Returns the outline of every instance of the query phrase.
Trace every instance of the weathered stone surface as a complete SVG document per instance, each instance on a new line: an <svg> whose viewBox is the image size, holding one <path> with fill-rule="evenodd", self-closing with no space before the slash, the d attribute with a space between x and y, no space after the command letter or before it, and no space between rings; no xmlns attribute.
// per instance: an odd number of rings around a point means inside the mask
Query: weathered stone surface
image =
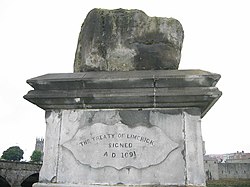
<svg viewBox="0 0 250 187"><path fill-rule="evenodd" d="M2 187L6 186L21 187L22 184L23 186L25 182L34 182L38 181L38 174L40 170L41 166L41 164L38 164L26 162L16 162L0 160L0 186ZM35 177L30 177L33 175ZM3 184L4 181L6 185Z"/></svg>
<svg viewBox="0 0 250 187"><path fill-rule="evenodd" d="M27 81L35 90L30 91L24 98L46 110L57 109L113 109L121 108L125 109L132 108L174 108L197 107L201 109L203 117L206 113L220 97L221 93L215 86L220 77L220 75L198 70L151 70L149 71L112 72L89 72L65 74L50 74L31 79Z"/></svg>
<svg viewBox="0 0 250 187"><path fill-rule="evenodd" d="M203 160L202 141L200 125L200 110L195 107L190 109L171 109L145 110L141 111L136 109L132 110L63 110L47 112L46 119L47 126L46 137L51 136L51 133L55 132L53 138L46 139L45 154L45 160L40 177L40 182L38 186L43 186L47 187L54 186L67 187L67 185L84 187L91 186L115 186L120 184L134 186L143 186L147 187L154 186L205 186L205 181L203 167ZM151 145L143 145L147 142L132 140L122 137L126 133L130 134L133 133L154 140L155 145L163 145L164 139L169 139L164 146L169 146L174 145L174 149L165 156L163 160L159 157L159 153L164 152L166 148L156 150L150 149ZM138 157L125 157L127 151L135 151ZM124 143L128 143L126 147L119 146L111 147L108 144ZM77 153L70 149L75 146L82 147ZM104 140L104 133L110 133L109 138ZM93 159L85 157L86 154L93 154ZM142 163L146 164L145 167L137 167ZM130 119L131 113L137 121ZM92 146L90 150L83 147L84 146ZM124 158L118 157L119 153L124 155ZM148 154L148 160L142 160ZM86 141L86 144L82 146L82 142ZM116 134L113 139L111 134ZM42 185L42 182L50 184ZM140 151L141 147L145 152ZM61 129L59 134L57 129ZM128 145L132 143L132 148ZM116 156L112 157L113 152ZM80 159L76 154L79 154Z"/></svg>
<svg viewBox="0 0 250 187"><path fill-rule="evenodd" d="M93 9L87 16L82 26L79 37L78 44L75 56L74 68L74 72L91 71L119 71L142 70L178 69L181 56L181 51L184 33L180 22L172 18L149 17L143 12L139 10L132 10L118 9L114 10L98 9Z"/></svg>
<svg viewBox="0 0 250 187"><path fill-rule="evenodd" d="M128 167L134 167L138 169L146 168L150 166L159 164L166 159L169 154L178 147L178 144L169 139L161 129L155 126L150 127L150 128L140 125L134 128L131 128L121 122L119 122L112 125L108 125L103 123L95 123L92 125L79 129L73 138L61 145L72 152L74 156L80 163L89 165L94 168L113 167L119 170Z"/></svg>

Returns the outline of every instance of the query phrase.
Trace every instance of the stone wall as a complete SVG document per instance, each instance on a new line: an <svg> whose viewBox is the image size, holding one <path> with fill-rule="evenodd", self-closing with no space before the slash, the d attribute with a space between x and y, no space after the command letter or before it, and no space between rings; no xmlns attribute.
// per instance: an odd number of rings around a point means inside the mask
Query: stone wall
<svg viewBox="0 0 250 187"><path fill-rule="evenodd" d="M228 178L233 179L250 179L250 163L220 163L218 164L219 178L222 179Z"/></svg>
<svg viewBox="0 0 250 187"><path fill-rule="evenodd" d="M28 178L33 175L39 173L41 166L41 164L37 164L24 162L17 162L5 161L1 160L0 163L0 178L4 179L10 186L18 187L19 186ZM0 182L0 186L2 187L2 185Z"/></svg>
<svg viewBox="0 0 250 187"><path fill-rule="evenodd" d="M218 180L219 178L218 164L217 160L213 159L214 160L205 160L204 163L204 169L206 176L206 180Z"/></svg>
<svg viewBox="0 0 250 187"><path fill-rule="evenodd" d="M250 179L250 163L219 163L215 160L204 160L204 168L206 176L206 180L210 180L229 179Z"/></svg>

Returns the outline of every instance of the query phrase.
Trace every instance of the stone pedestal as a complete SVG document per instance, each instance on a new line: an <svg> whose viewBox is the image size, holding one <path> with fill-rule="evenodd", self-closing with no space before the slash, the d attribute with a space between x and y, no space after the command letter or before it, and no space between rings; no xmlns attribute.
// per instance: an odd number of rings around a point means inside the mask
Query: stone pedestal
<svg viewBox="0 0 250 187"><path fill-rule="evenodd" d="M40 175L39 183L35 184L34 187L103 186L124 186L128 185L135 186L205 186L205 176L204 172L201 128L200 120L218 99L222 93L215 86L221 76L200 70L161 70L156 71L106 72L91 72L60 74L49 74L34 78L27 81L34 89L23 97L29 101L46 110L46 131L44 155L44 160Z"/></svg>

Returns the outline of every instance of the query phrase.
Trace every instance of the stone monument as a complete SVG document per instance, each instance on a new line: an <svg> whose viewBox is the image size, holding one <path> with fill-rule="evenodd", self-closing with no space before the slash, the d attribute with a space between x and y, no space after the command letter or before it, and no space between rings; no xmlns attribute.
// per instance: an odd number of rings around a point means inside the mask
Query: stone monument
<svg viewBox="0 0 250 187"><path fill-rule="evenodd" d="M34 184L34 187L58 187L117 186L205 186L205 180L201 128L200 120L219 98L222 94L215 86L221 75L199 70L178 70L184 33L181 25L177 20L170 18L149 17L141 11L120 9L114 10L93 9L87 16L82 26L79 37L74 66L74 73L48 74L33 78L26 81L35 89L28 92L24 98L45 110L46 130L43 167L40 172L39 183Z"/></svg>

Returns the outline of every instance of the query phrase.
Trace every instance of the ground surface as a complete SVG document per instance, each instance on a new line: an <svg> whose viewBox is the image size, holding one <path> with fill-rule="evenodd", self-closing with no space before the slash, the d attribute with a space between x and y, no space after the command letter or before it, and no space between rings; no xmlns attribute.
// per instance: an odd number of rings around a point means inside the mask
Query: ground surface
<svg viewBox="0 0 250 187"><path fill-rule="evenodd" d="M243 180L224 180L208 181L207 183L207 187L250 187L250 179L245 179Z"/></svg>

